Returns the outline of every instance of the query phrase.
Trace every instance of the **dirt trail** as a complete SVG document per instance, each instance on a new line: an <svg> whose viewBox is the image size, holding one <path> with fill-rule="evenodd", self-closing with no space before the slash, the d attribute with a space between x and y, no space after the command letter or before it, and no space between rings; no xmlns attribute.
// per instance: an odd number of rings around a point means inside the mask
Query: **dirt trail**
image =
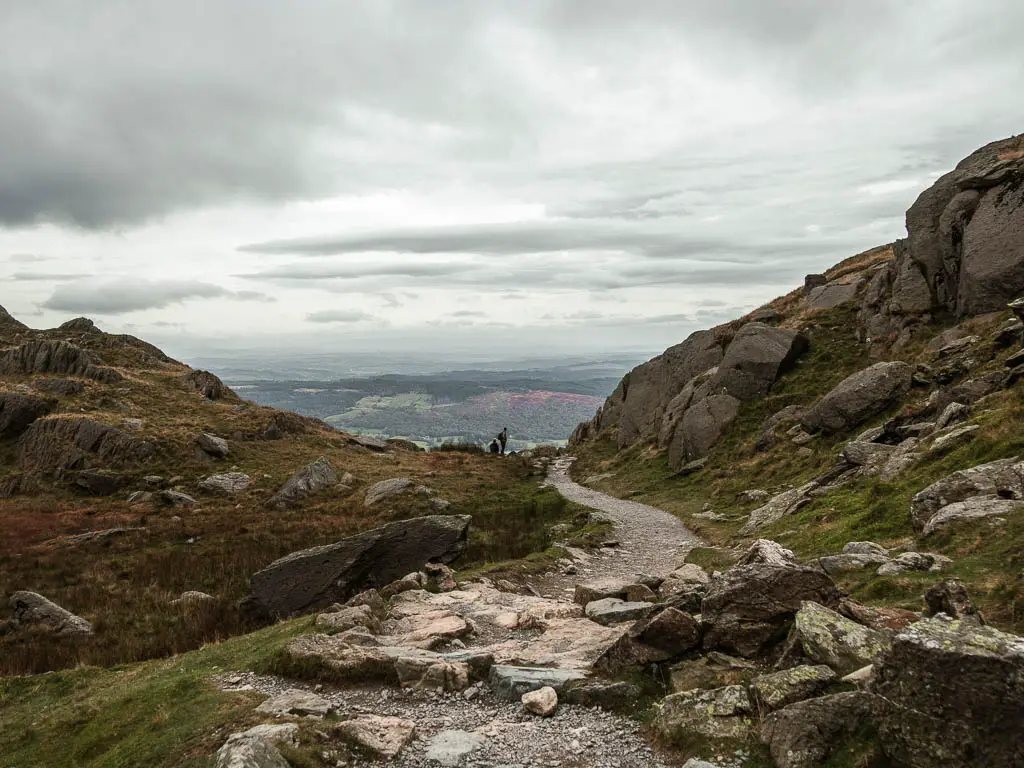
<svg viewBox="0 0 1024 768"><path fill-rule="evenodd" d="M546 596L557 597L571 595L576 583L594 578L606 577L626 577L638 574L661 576L676 568L687 552L702 544L701 540L676 517L665 511L643 504L613 497L578 484L567 473L575 457L562 457L552 463L546 481L568 500L594 510L601 517L614 523L615 531L612 537L620 546L605 548L593 553L574 552L577 574L548 574L540 578L537 586Z"/></svg>

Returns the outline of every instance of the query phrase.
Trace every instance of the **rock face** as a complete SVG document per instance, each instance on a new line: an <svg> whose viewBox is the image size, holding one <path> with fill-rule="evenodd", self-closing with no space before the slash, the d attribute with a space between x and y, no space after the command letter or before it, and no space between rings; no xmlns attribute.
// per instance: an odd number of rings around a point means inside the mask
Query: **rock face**
<svg viewBox="0 0 1024 768"><path fill-rule="evenodd" d="M805 429L812 432L823 431L827 433L838 432L850 429L861 424L899 402L909 391L914 371L912 366L900 361L879 363L857 372L846 378L807 411L801 421Z"/></svg>
<svg viewBox="0 0 1024 768"><path fill-rule="evenodd" d="M198 391L206 398L210 400L217 400L234 397L234 393L215 375L207 371L197 370L189 373L184 377L185 384Z"/></svg>
<svg viewBox="0 0 1024 768"><path fill-rule="evenodd" d="M37 419L51 412L58 405L54 399L42 398L14 392L0 391L0 440L18 437Z"/></svg>
<svg viewBox="0 0 1024 768"><path fill-rule="evenodd" d="M107 384L116 384L124 379L115 369L97 366L87 352L63 341L43 340L36 340L17 347L0 350L0 375L25 374L53 374L86 378Z"/></svg>
<svg viewBox="0 0 1024 768"><path fill-rule="evenodd" d="M94 631L89 622L57 605L39 594L27 591L17 591L11 597L9 603L12 610L12 616L8 623L14 629L36 626L44 627L62 636L88 635Z"/></svg>
<svg viewBox="0 0 1024 768"><path fill-rule="evenodd" d="M760 654L766 647L785 636L794 617L804 601L812 601L827 606L837 606L841 595L833 582L825 573L809 567L754 564L735 567L713 580L702 604L702 620L708 626L703 643L705 649L719 649L749 657Z"/></svg>
<svg viewBox="0 0 1024 768"><path fill-rule="evenodd" d="M143 464L155 455L156 449L151 443L86 417L53 416L35 420L19 439L19 464L26 470L39 470L59 474L68 470L89 468L96 466L107 468L133 467Z"/></svg>
<svg viewBox="0 0 1024 768"><path fill-rule="evenodd" d="M891 710L882 721L880 730L888 755L911 768L929 768L940 765L952 768L1012 766L1024 764L1024 639L966 620L954 621L942 616L918 622L895 638L892 649L876 667L875 691L889 701Z"/></svg>
<svg viewBox="0 0 1024 768"><path fill-rule="evenodd" d="M630 372L591 422L580 426L574 435L576 441L610 428L616 429L619 448L623 448L640 440L657 440L660 446L668 448L670 465L675 469L706 455L735 416L741 402L761 397L768 392L776 380L807 349L807 339L799 334L757 322L750 322L737 329L727 325L693 334L683 342Z"/></svg>
<svg viewBox="0 0 1024 768"><path fill-rule="evenodd" d="M15 331L28 330L28 326L22 323L12 316L4 307L0 306L0 328L7 331Z"/></svg>
<svg viewBox="0 0 1024 768"><path fill-rule="evenodd" d="M335 602L342 602L362 590L385 585L431 561L451 562L465 550L470 516L429 516L392 523L333 544L300 551L284 557L253 575L251 582L251 594L246 603L250 610L268 616L283 616L319 610Z"/></svg>
<svg viewBox="0 0 1024 768"><path fill-rule="evenodd" d="M282 509L292 506L306 498L338 483L340 479L328 460L324 457L320 457L313 462L292 475L273 496L268 502L268 506L275 508Z"/></svg>
<svg viewBox="0 0 1024 768"><path fill-rule="evenodd" d="M891 341L935 312L952 314L960 318L1004 309L1008 302L1024 293L1024 228L1024 202L1019 181L1024 163L1024 135L989 144L970 155L921 194L907 213L908 239L894 244L894 259L875 275L862 302L860 318L865 335L873 340Z"/></svg>

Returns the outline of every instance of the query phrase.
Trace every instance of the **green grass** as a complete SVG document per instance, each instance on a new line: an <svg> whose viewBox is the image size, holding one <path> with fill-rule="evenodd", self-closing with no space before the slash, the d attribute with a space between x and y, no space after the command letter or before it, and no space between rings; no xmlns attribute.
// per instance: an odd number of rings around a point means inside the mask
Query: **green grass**
<svg viewBox="0 0 1024 768"><path fill-rule="evenodd" d="M311 628L310 618L285 623L169 659L104 669L82 668L29 677L0 678L0 768L70 766L85 768L134 768L138 766L212 766L211 756L230 733L260 722L253 709L259 698L250 694L218 691L208 678L227 671L252 669L276 652L293 637Z"/></svg>

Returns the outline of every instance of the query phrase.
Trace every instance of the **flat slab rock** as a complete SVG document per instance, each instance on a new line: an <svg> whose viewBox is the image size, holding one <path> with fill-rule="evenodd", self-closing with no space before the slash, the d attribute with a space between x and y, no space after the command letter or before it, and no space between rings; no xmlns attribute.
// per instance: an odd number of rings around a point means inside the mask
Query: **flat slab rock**
<svg viewBox="0 0 1024 768"><path fill-rule="evenodd" d="M491 668L490 682L495 694L499 699L509 701L520 701L524 694L547 687L557 692L564 690L569 683L586 679L588 675L586 671L499 665Z"/></svg>
<svg viewBox="0 0 1024 768"><path fill-rule="evenodd" d="M608 625L639 620L647 617L656 610L656 605L648 602L628 602L615 598L606 598L588 603L585 610L587 618L602 625Z"/></svg>

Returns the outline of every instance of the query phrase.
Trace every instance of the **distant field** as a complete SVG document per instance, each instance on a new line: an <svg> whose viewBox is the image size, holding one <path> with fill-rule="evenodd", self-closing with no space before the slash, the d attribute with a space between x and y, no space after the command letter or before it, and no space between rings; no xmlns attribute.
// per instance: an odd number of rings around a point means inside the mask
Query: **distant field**
<svg viewBox="0 0 1024 768"><path fill-rule="evenodd" d="M415 376L377 376L325 382L296 381L248 382L235 387L240 395L256 402L322 418L339 429L369 435L407 438L429 448L452 442L488 443L505 425L509 428L512 449L525 449L538 444L564 444L578 423L590 418L615 386L623 371L617 366L505 372L467 371Z"/></svg>

